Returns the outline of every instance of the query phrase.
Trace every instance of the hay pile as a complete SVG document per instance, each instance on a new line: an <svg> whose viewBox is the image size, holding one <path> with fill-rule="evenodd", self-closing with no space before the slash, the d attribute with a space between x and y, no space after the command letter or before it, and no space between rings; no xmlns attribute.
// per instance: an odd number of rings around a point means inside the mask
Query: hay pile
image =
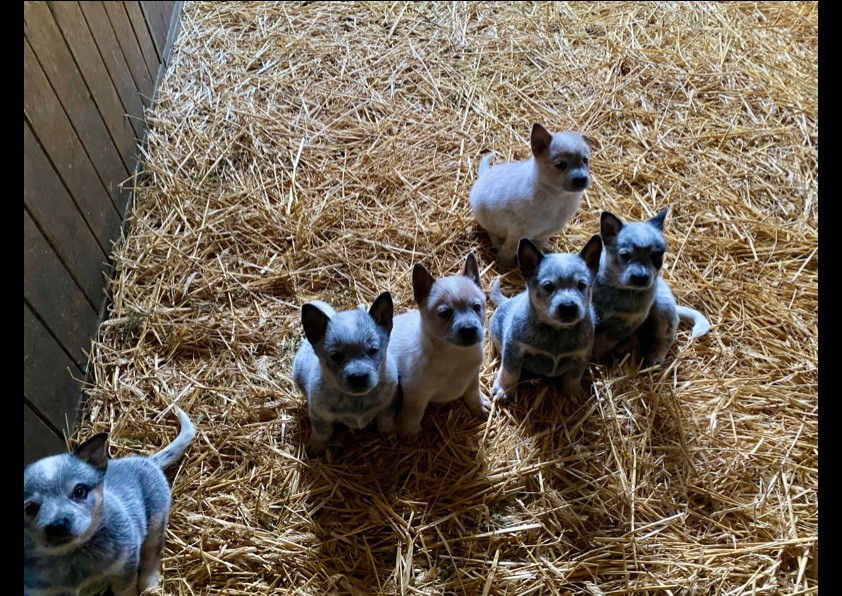
<svg viewBox="0 0 842 596"><path fill-rule="evenodd" d="M175 401L197 422L198 435L176 478L162 594L449 594L630 593L805 594L818 590L817 241L817 86L818 6L814 3L301 3L187 3L171 66L149 118L150 131L127 237L116 250L112 308L94 347L92 381L82 434L109 430L113 456L151 452L176 435L177 421L162 410ZM591 160L594 181L577 216L553 242L558 251L579 250L597 229L602 208L629 219L646 218L668 203L666 276L680 301L704 311L715 326L709 335L691 342L685 325L664 366L642 371L632 361L592 370L592 396L578 401L560 399L545 382L524 386L513 408L495 407L487 421L475 420L461 402L429 409L418 446L382 442L374 431L338 433L326 460L309 462L302 449L309 430L305 404L290 380L292 356L303 335L298 320L300 303L319 297L344 310L390 289L399 313L411 307L410 267L420 260L436 275L456 274L469 250L477 250L486 289L497 274L487 239L471 218L467 199L479 158L490 149L507 159L527 157L531 122L584 131L602 144ZM481 383L489 391L498 360L489 347ZM517 272L505 272L504 291L513 292L522 282Z"/></svg>

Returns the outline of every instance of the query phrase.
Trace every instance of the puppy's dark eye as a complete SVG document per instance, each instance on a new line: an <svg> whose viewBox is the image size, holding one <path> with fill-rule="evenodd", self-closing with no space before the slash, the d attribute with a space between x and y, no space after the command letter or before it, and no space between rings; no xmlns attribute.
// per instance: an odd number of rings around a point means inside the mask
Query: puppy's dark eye
<svg viewBox="0 0 842 596"><path fill-rule="evenodd" d="M586 155L584 158L583 156L583 162L586 166L589 162L589 159Z"/></svg>
<svg viewBox="0 0 842 596"><path fill-rule="evenodd" d="M558 170L562 170L562 171L566 169L568 165L566 161L556 162L555 166Z"/></svg>
<svg viewBox="0 0 842 596"><path fill-rule="evenodd" d="M330 359L334 362L338 363L342 362L344 358L344 354L341 352L336 351L329 354Z"/></svg>
<svg viewBox="0 0 842 596"><path fill-rule="evenodd" d="M78 500L85 499L89 493L89 489L85 485L79 484L73 489L72 498Z"/></svg>
<svg viewBox="0 0 842 596"><path fill-rule="evenodd" d="M586 290L588 286L586 282L580 281L578 284L578 290L583 292L584 291Z"/></svg>
<svg viewBox="0 0 842 596"><path fill-rule="evenodd" d="M366 350L366 354L371 357L373 357L377 356L379 352L379 348L377 347L371 347Z"/></svg>
<svg viewBox="0 0 842 596"><path fill-rule="evenodd" d="M451 316L452 318L453 310L450 308L444 308L438 311L438 315L441 319L446 320L450 320Z"/></svg>
<svg viewBox="0 0 842 596"><path fill-rule="evenodd" d="M541 284L541 288L545 291L547 292L551 292L554 288L554 286L552 282L546 281Z"/></svg>
<svg viewBox="0 0 842 596"><path fill-rule="evenodd" d="M482 304L480 303L474 303L472 306L474 312L478 314L481 313L482 309Z"/></svg>
<svg viewBox="0 0 842 596"><path fill-rule="evenodd" d="M653 264L656 268L660 268L662 266L664 253L661 251L652 253L651 258Z"/></svg>
<svg viewBox="0 0 842 596"><path fill-rule="evenodd" d="M34 502L30 502L25 504L25 514L30 517L35 517L38 513L40 509L40 505Z"/></svg>
<svg viewBox="0 0 842 596"><path fill-rule="evenodd" d="M631 253L627 251L621 251L618 255L620 259L623 263L625 263L629 261L631 257Z"/></svg>

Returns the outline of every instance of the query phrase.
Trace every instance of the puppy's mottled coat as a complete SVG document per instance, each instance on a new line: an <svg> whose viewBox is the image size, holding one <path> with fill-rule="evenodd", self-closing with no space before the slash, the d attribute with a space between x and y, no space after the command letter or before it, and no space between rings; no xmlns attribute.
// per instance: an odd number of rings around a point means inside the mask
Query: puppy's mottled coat
<svg viewBox="0 0 842 596"><path fill-rule="evenodd" d="M505 298L500 291L499 280L495 280L490 296L498 306L491 319L490 332L495 348L501 356L501 364L492 389L495 399L502 402L515 398L522 371L548 377L561 377L562 390L566 395L576 396L582 393L581 380L590 357L593 343L595 318L591 302L593 280L599 263L601 244L599 236L593 236L578 255L558 253L543 255L531 241L525 238L520 240L517 256L520 269L526 282L526 289L511 299Z"/></svg>
<svg viewBox="0 0 842 596"><path fill-rule="evenodd" d="M32 595L95 594L136 595L157 584L165 533L171 501L170 487L163 470L180 459L195 435L194 427L185 413L176 407L181 426L178 437L164 449L148 457L131 456L109 461L107 454L107 433L95 435L70 453L43 458L27 466L24 471L24 593Z"/></svg>
<svg viewBox="0 0 842 596"><path fill-rule="evenodd" d="M488 233L493 245L498 251L498 262L503 265L513 265L520 237L531 239L540 249L545 246L550 236L560 231L579 208L583 193L590 183L589 169L590 139L571 130L551 135L541 124L534 123L531 133L532 157L528 160L488 166L493 154L486 155L480 162L478 177L471 190L470 202L474 218Z"/></svg>
<svg viewBox="0 0 842 596"><path fill-rule="evenodd" d="M308 456L314 457L323 456L337 422L355 429L362 429L376 419L379 432L385 436L394 431L398 376L394 359L387 354L393 323L393 304L390 292L383 292L374 302L368 312L361 308L338 313L324 302L316 301L302 305L302 323L307 340L301 343L293 364L293 378L298 389L307 397L312 431L307 447Z"/></svg>
<svg viewBox="0 0 842 596"><path fill-rule="evenodd" d="M624 223L612 213L604 211L601 216L601 234L604 246L594 292L594 305L598 317L593 356L598 360L613 351L621 352L636 345L645 366L661 363L675 339L679 318L693 322L692 339L704 335L711 328L708 321L699 311L678 305L669 286L660 276L666 244L663 234L663 223L669 208L665 208L654 217L644 222Z"/></svg>
<svg viewBox="0 0 842 596"><path fill-rule="evenodd" d="M397 362L404 402L398 418L398 430L402 439L411 441L416 439L421 429L421 422L428 403L448 402L463 397L471 412L478 416L486 415L489 410L489 399L480 392L479 373L483 357L485 301L486 297L482 289L476 260L473 254L469 254L462 274L436 280L421 263L414 266L412 277L414 296L419 308L396 317L389 350Z"/></svg>

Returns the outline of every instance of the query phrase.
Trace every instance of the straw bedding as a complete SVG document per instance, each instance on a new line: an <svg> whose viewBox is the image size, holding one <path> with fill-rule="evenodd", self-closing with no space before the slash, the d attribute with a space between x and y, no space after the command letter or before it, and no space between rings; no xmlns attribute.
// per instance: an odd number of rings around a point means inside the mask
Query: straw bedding
<svg viewBox="0 0 842 596"><path fill-rule="evenodd" d="M292 3L187 3L172 62L151 112L143 169L133 182L135 203L125 238L114 251L113 304L93 346L91 383L80 436L110 430L113 456L151 452L176 436L177 420L166 408L175 401L195 419L199 433L176 475L161 594L548 594L552 593L801 594L818 590L817 237L817 86L818 6L814 3ZM643 371L634 361L590 368L588 398L563 400L545 381L526 384L513 407L495 407L487 421L474 419L461 401L430 408L417 446L378 439L375 431L339 431L325 460L309 461L302 451L309 429L305 402L291 384L292 356L300 341L299 305L317 297L345 310L391 290L399 313L412 307L411 266L421 261L436 275L455 274L475 249L486 289L497 274L510 295L523 284L518 272L497 270L488 240L472 219L467 199L480 157L492 149L505 159L525 159L533 120L553 130L578 129L599 140L591 161L593 182L575 219L551 241L557 251L578 251L598 228L603 208L627 220L643 219L668 204L666 277L681 302L703 311L714 325L710 334L692 342L684 325L664 365ZM481 386L489 392L499 359L488 345Z"/></svg>

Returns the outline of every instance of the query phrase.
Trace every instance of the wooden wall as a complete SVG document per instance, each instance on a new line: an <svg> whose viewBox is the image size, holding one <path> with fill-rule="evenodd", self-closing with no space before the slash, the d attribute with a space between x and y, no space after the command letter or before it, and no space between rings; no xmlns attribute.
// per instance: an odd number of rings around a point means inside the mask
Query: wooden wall
<svg viewBox="0 0 842 596"><path fill-rule="evenodd" d="M180 2L24 2L24 463L65 449L64 435L75 430L90 346L106 303L106 285L112 243L118 239L131 198L121 186L134 172L144 131L144 110L151 105L156 85L165 70L180 11Z"/></svg>

